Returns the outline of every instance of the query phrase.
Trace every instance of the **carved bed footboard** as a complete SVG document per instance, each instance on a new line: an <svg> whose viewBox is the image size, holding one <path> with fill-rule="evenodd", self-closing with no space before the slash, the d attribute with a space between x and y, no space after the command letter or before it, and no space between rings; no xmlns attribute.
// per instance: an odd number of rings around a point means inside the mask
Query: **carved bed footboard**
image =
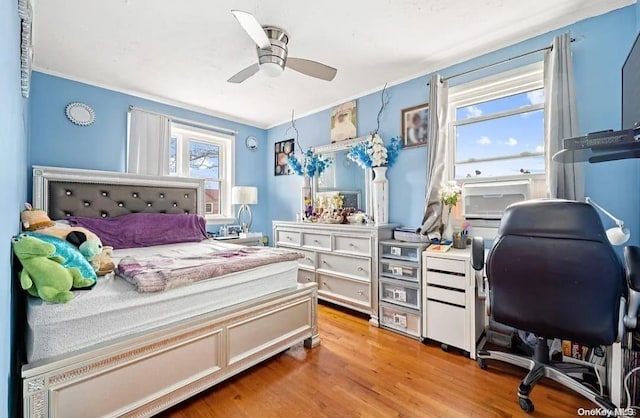
<svg viewBox="0 0 640 418"><path fill-rule="evenodd" d="M309 349L319 344L317 321L317 286L312 283L256 299L215 312L206 314L142 334L50 361L23 366L24 417L56 417L71 418L76 417L121 416L144 417L153 415L258 363L302 341Z"/></svg>

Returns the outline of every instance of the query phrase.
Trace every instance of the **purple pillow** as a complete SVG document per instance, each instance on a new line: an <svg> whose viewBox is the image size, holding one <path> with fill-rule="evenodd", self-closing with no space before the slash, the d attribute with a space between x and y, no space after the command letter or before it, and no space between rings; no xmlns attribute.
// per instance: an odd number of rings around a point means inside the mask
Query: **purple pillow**
<svg viewBox="0 0 640 418"><path fill-rule="evenodd" d="M101 239L103 246L111 246L115 249L142 247L185 242L199 242L206 238L206 223L203 217L191 214L134 213L111 218L66 217L71 226L78 226L86 228L95 233Z"/></svg>

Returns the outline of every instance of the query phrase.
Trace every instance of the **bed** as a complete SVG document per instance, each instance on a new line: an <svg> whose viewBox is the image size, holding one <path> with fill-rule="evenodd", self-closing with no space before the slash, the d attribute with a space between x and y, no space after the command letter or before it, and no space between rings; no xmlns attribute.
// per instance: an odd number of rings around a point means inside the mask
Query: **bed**
<svg viewBox="0 0 640 418"><path fill-rule="evenodd" d="M93 290L75 293L74 300L67 305L49 305L29 297L27 312L26 343L27 364L22 367L24 417L151 416L260 362L301 342L310 349L319 344L317 324L317 286L313 284L297 284L297 261L290 260L225 275L214 280L206 280L158 293L138 294L130 284L118 277L101 278ZM46 211L53 220L68 216L111 217L133 212L204 213L204 188L202 181L182 178L161 178L118 173L36 166L33 170L33 204ZM196 243L173 244L171 250L188 253ZM237 247L226 243L204 243L220 249ZM134 255L160 250L152 247L133 250ZM114 260L132 253L115 250Z"/></svg>

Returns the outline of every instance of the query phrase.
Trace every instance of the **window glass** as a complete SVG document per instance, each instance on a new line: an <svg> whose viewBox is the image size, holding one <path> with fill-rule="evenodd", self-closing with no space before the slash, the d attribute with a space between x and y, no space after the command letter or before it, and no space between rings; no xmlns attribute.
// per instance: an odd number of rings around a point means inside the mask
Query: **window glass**
<svg viewBox="0 0 640 418"><path fill-rule="evenodd" d="M460 121L471 118L489 115L496 113L517 109L532 105L539 105L544 103L544 89L538 89L517 94L486 101L462 107L456 108L456 120Z"/></svg>

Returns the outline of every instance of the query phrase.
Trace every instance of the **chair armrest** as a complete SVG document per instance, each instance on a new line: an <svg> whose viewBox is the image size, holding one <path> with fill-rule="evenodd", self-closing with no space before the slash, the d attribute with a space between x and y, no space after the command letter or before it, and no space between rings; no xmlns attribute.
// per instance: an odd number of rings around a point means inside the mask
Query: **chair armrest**
<svg viewBox="0 0 640 418"><path fill-rule="evenodd" d="M630 289L640 292L640 247L636 246L629 246L624 248L624 254L626 271L627 283Z"/></svg>
<svg viewBox="0 0 640 418"><path fill-rule="evenodd" d="M484 239L481 237L474 237L472 241L471 254L471 263L474 270L479 271L484 268Z"/></svg>
<svg viewBox="0 0 640 418"><path fill-rule="evenodd" d="M636 246L629 246L624 249L625 268L628 288L628 298L627 311L623 321L625 328L632 330L636 329L638 324L638 312L640 309L640 247Z"/></svg>

